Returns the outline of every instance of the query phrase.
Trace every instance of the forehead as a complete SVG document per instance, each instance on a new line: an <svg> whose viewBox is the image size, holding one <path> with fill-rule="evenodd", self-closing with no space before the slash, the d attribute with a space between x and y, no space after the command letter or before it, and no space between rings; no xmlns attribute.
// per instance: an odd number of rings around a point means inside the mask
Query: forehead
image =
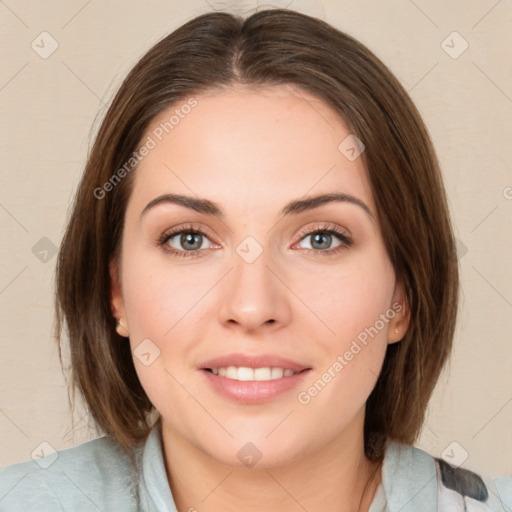
<svg viewBox="0 0 512 512"><path fill-rule="evenodd" d="M339 115L319 98L293 86L282 85L262 88L239 88L211 91L186 98L163 111L152 121L143 138L143 143L151 140L151 148L136 170L132 197L135 202L147 202L160 194L173 192L199 195L223 204L229 202L234 209L243 212L250 206L276 209L287 200L310 194L340 192L353 194L372 205L371 193L361 157L351 162L340 150L339 145L351 132Z"/></svg>

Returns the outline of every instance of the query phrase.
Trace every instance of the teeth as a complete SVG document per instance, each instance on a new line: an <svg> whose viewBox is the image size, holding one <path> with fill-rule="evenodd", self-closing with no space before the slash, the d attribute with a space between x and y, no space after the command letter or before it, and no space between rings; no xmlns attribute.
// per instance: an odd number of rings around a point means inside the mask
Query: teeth
<svg viewBox="0 0 512 512"><path fill-rule="evenodd" d="M258 369L254 369L254 380L264 381L265 380L271 380L272 378L272 373L270 368L256 368Z"/></svg>
<svg viewBox="0 0 512 512"><path fill-rule="evenodd" d="M246 367L242 367L228 366L230 367L213 368L211 370L213 374L240 381L264 381L278 379L296 374L293 370L289 369L264 367L255 369Z"/></svg>
<svg viewBox="0 0 512 512"><path fill-rule="evenodd" d="M232 379L237 379L238 377L238 372L237 368L233 366L229 366L226 370L225 377Z"/></svg>

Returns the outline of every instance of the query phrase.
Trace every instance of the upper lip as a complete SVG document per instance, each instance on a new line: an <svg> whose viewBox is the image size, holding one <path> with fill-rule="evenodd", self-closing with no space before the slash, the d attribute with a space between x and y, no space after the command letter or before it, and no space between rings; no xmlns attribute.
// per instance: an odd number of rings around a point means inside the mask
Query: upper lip
<svg viewBox="0 0 512 512"><path fill-rule="evenodd" d="M213 358L198 365L200 369L210 369L225 368L231 366L253 368L275 367L292 370L296 373L306 369L310 369L310 367L299 363L290 359L284 358L277 355L267 354L251 354L233 353Z"/></svg>

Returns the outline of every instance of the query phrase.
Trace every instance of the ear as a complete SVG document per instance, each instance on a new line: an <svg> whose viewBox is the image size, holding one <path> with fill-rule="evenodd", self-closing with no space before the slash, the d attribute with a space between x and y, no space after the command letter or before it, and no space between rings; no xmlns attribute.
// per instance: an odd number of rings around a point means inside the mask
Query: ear
<svg viewBox="0 0 512 512"><path fill-rule="evenodd" d="M389 323L388 338L388 344L396 343L403 339L408 329L410 321L410 305L408 301L405 286L402 279L397 278L394 292L391 304L391 308L395 313L394 317L390 319Z"/></svg>
<svg viewBox="0 0 512 512"><path fill-rule="evenodd" d="M109 261L110 289L110 304L112 313L118 323L116 329L121 336L128 337L129 335L128 327L126 317L124 303L122 293L121 284L119 276L120 272L117 261L114 258Z"/></svg>

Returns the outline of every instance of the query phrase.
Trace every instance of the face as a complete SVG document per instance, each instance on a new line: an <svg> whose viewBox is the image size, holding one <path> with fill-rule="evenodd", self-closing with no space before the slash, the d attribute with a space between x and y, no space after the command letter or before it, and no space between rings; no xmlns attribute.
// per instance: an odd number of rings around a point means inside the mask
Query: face
<svg viewBox="0 0 512 512"><path fill-rule="evenodd" d="M405 335L404 291L387 256L377 219L373 196L362 160L338 148L350 132L338 115L319 99L295 88L281 86L256 90L238 89L199 95L170 108L155 119L144 137L149 150L135 172L133 190L126 209L120 264L111 263L113 312L127 329L138 376L145 391L163 418L164 438L188 445L218 461L239 466L248 454L261 465L275 465L338 444L348 444L362 438L365 403L379 376L388 343L396 342ZM339 194L338 200L307 202L311 197ZM170 195L190 197L188 203L172 200Z"/></svg>

